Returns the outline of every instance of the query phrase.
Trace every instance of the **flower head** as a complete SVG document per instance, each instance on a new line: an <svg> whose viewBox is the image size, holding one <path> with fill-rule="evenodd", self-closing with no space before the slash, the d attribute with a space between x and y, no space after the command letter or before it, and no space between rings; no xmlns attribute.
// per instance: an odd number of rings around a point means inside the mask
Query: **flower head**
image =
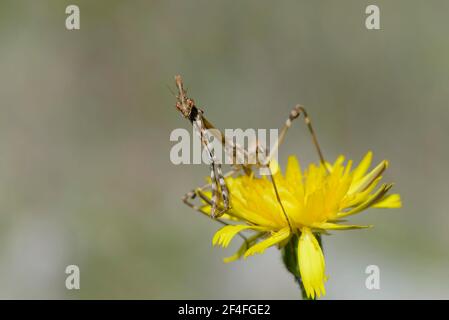
<svg viewBox="0 0 449 320"><path fill-rule="evenodd" d="M236 177L229 177L226 181L231 195L232 209L223 217L237 223L226 226L217 231L213 238L213 244L227 247L235 235L244 230L251 230L256 233L232 256L224 261L229 262L242 257L247 257L257 253L263 253L265 249L274 245L284 246L293 235L298 235L297 259L303 285L308 296L314 298L325 294L324 282L326 281L324 255L315 236L333 230L342 230L366 228L371 226L341 224L342 219L360 212L371 207L380 208L399 208L401 204L400 196L396 194L386 195L393 184L382 184L376 189L388 164L385 160L368 172L373 155L369 151L358 166L353 171L351 159L344 166L344 157L340 156L332 165L328 163L319 165L312 164L303 173L295 156L289 156L285 174L281 173L277 164L272 161L271 168L281 204L279 202L270 177L259 177L244 175Z"/></svg>

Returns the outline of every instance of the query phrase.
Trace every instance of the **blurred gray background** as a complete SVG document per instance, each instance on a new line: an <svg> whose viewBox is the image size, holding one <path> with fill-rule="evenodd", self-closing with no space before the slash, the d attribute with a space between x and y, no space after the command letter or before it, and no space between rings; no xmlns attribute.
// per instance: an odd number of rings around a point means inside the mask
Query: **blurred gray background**
<svg viewBox="0 0 449 320"><path fill-rule="evenodd" d="M395 182L394 190L402 195L404 207L397 210L370 210L350 221L376 225L372 230L337 232L323 239L329 277L326 299L358 299L449 298L449 201L448 192L449 80L448 1L206 1L111 1L1 0L0 13L0 298L126 298L169 299L232 298L299 299L300 291L283 268L278 250L227 265L220 260L234 251L238 241L228 250L211 247L211 237L220 225L202 217L182 204L180 197L190 189L203 183L208 171L207 165L175 166L169 161L169 133L176 128L191 128L174 108L174 99L166 85L173 86L173 75L182 74L192 96L203 109L218 128L275 128L281 126L294 104L301 103L308 108L327 159L334 159L340 152L357 161L371 148L377 162L388 158L392 163L384 179ZM304 164L317 159L303 124L291 129L280 154L282 163L289 154L297 154ZM381 31L368 31L365 27L365 6L375 2L381 9ZM65 287L65 266L76 263L81 269L81 290L68 291ZM381 267L381 290L365 289L365 267L373 263ZM70 4L80 5L81 30L65 30L65 7Z"/></svg>

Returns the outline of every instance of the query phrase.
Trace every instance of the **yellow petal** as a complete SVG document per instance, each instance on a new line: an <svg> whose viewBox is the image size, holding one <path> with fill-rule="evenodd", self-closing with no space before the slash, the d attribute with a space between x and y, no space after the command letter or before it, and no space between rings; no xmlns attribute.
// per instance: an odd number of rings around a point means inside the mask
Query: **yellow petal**
<svg viewBox="0 0 449 320"><path fill-rule="evenodd" d="M348 194L352 194L363 191L371 185L382 173L388 166L388 161L384 160L369 173L362 178L361 177L358 181L354 181L354 182L349 189Z"/></svg>
<svg viewBox="0 0 449 320"><path fill-rule="evenodd" d="M249 247L259 238L265 233L261 232L249 238L245 241L243 243L235 254L231 256L224 258L223 261L225 263L229 263L237 260L241 258Z"/></svg>
<svg viewBox="0 0 449 320"><path fill-rule="evenodd" d="M359 192L355 194L347 196L347 202L345 203L344 204L342 208L348 208L352 207L357 206L365 201L369 198L371 193L376 187L382 178L383 177L379 177L371 183L371 185L362 192Z"/></svg>
<svg viewBox="0 0 449 320"><path fill-rule="evenodd" d="M247 250L247 244L244 242L241 246L236 253L228 257L224 258L223 257L223 262L226 263L234 262L235 261L241 258L246 250Z"/></svg>
<svg viewBox="0 0 449 320"><path fill-rule="evenodd" d="M275 233L265 240L261 242L254 245L247 250L244 255L245 258L249 256L253 255L257 253L262 253L269 247L281 242L290 236L290 229L287 227L282 229Z"/></svg>
<svg viewBox="0 0 449 320"><path fill-rule="evenodd" d="M401 199L399 194L390 194L392 195L384 196L384 197L372 206L375 208L400 208L402 205Z"/></svg>
<svg viewBox="0 0 449 320"><path fill-rule="evenodd" d="M342 165L345 159L346 158L342 155L339 155L333 164L330 163L326 161L325 160L324 167L328 173L332 173L333 172L335 168L337 168ZM321 163L320 166L323 166Z"/></svg>
<svg viewBox="0 0 449 320"><path fill-rule="evenodd" d="M353 162L354 161L350 160L347 162L347 166L346 164L344 172L342 179L347 177L349 174L351 170Z"/></svg>
<svg viewBox="0 0 449 320"><path fill-rule="evenodd" d="M296 157L294 156L289 156L288 159L285 176L287 181L290 183L295 184L301 183L302 179L302 175L300 166L298 161Z"/></svg>
<svg viewBox="0 0 449 320"><path fill-rule="evenodd" d="M371 164L372 159L372 155L373 155L372 151L369 151L364 157L360 163L357 167L353 172L353 181L355 182L361 179L368 169Z"/></svg>
<svg viewBox="0 0 449 320"><path fill-rule="evenodd" d="M313 299L325 294L324 282L326 281L325 270L325 260L320 245L309 228L301 228L301 235L298 244L298 259L300 272L303 285L308 297Z"/></svg>
<svg viewBox="0 0 449 320"><path fill-rule="evenodd" d="M249 229L262 231L267 229L263 227L244 225L227 225L216 232L213 238L212 243L214 246L219 245L225 248L226 248L234 237L236 235L241 231Z"/></svg>
<svg viewBox="0 0 449 320"><path fill-rule="evenodd" d="M370 228L373 226L369 225L345 225L333 223L326 222L328 223L324 223L318 224L315 226L313 226L320 229L331 230L348 230L357 229Z"/></svg>
<svg viewBox="0 0 449 320"><path fill-rule="evenodd" d="M280 174L280 167L277 161L273 160L271 160L269 166L270 171L271 175L275 176L279 174Z"/></svg>
<svg viewBox="0 0 449 320"><path fill-rule="evenodd" d="M372 206L385 196L385 194L391 189L392 185L393 184L383 184L376 193L370 196L366 201L362 203L350 210L346 212L341 212L336 215L340 218L348 216L353 215L362 211Z"/></svg>
<svg viewBox="0 0 449 320"><path fill-rule="evenodd" d="M232 210L229 211L229 213L230 214L226 213L220 216L220 220L239 221L241 220L231 214ZM212 209L210 205L207 204L199 208L204 214L210 216L211 214Z"/></svg>
<svg viewBox="0 0 449 320"><path fill-rule="evenodd" d="M338 166L342 165L345 159L346 158L342 155L339 155L333 165L333 169L334 168Z"/></svg>

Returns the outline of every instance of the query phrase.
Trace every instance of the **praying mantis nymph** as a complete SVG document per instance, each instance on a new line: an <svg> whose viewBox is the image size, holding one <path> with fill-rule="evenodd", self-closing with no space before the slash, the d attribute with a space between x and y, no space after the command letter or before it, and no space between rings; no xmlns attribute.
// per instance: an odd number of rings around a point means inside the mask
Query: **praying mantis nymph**
<svg viewBox="0 0 449 320"><path fill-rule="evenodd" d="M223 224L228 224L219 218L231 209L231 202L229 190L226 184L225 178L238 173L250 175L255 168L265 167L269 169L272 156L282 143L288 130L291 126L294 120L298 118L302 115L310 133L321 163L325 165L325 161L309 116L303 106L297 105L292 109L280 132L276 143L270 152L268 152L258 144L255 149L256 155L250 154L250 151L235 143L227 139L223 134L219 134L221 143L225 152L230 152L230 157L244 159L257 159L256 163L233 164L233 169L223 175L221 163L217 161L213 148L210 143L210 130L221 132L212 125L204 116L204 112L196 106L195 101L187 96L181 76L177 75L175 81L178 92L176 96L176 109L180 111L184 118L188 119L200 137L201 143L207 152L210 164L210 178L211 182L201 187L196 188L189 192L182 198L185 204L194 209L202 213L215 219ZM198 196L211 206L210 214L204 211L203 207L194 205L192 201ZM289 222L288 217L283 206L278 193L275 181L270 174L271 180L276 196L284 215ZM205 195L204 191L210 188L212 192L212 197L210 198Z"/></svg>

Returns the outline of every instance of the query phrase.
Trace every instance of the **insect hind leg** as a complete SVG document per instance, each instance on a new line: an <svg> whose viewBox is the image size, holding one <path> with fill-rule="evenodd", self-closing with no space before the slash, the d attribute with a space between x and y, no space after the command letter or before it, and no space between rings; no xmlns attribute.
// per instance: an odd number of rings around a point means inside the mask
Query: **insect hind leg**
<svg viewBox="0 0 449 320"><path fill-rule="evenodd" d="M298 104L291 111L279 135L279 138L275 146L270 152L268 159L270 161L279 147L282 143L288 130L291 126L294 120L298 118L302 115L305 123L307 126L317 153L322 164L325 165L326 162L318 142L318 140L315 132L310 118L307 112L303 106Z"/></svg>

